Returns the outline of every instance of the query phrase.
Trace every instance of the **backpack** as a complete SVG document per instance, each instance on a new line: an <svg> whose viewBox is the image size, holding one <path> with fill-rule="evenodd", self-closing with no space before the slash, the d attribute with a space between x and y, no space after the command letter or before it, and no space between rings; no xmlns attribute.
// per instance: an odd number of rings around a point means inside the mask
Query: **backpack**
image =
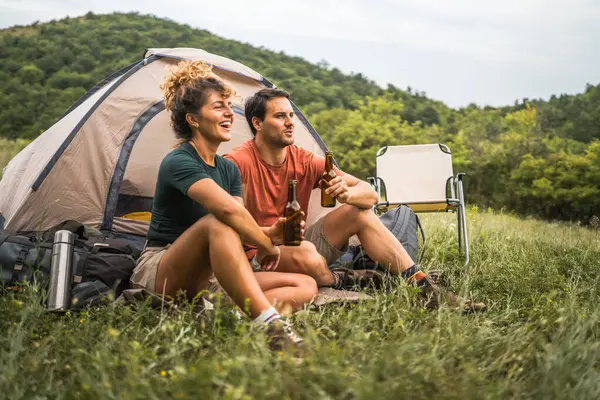
<svg viewBox="0 0 600 400"><path fill-rule="evenodd" d="M411 258L415 263L419 263L422 259L425 250L426 240L425 233L419 218L409 207L403 205L389 210L380 216L380 220L392 233L403 246ZM371 259L362 246L350 246L346 253L342 256L341 261L346 263L350 262L353 269L378 269L385 270L385 268L379 265ZM422 237L421 244L421 250L419 250L419 231Z"/></svg>
<svg viewBox="0 0 600 400"><path fill-rule="evenodd" d="M20 282L29 282L36 283L41 287L46 287L50 274L54 232L63 229L71 230L76 236L73 254L73 263L72 310L82 309L87 305L100 303L108 297L117 298L124 290L129 288L129 280L141 251L128 240L103 237L87 238L85 226L73 221L67 221L50 230L43 232L30 232L13 235L0 232L0 286L13 286Z"/></svg>

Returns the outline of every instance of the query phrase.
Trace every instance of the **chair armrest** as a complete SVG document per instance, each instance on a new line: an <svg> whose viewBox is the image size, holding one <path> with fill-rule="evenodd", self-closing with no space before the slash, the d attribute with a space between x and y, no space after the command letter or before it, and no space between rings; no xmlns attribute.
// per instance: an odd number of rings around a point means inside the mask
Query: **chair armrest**
<svg viewBox="0 0 600 400"><path fill-rule="evenodd" d="M377 178L375 177L367 177L367 181L371 186L374 190L377 190Z"/></svg>

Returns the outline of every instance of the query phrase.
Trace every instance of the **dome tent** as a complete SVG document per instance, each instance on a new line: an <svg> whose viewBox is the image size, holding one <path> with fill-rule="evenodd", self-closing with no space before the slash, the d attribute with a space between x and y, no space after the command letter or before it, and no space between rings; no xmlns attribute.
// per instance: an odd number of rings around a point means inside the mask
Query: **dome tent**
<svg viewBox="0 0 600 400"><path fill-rule="evenodd" d="M31 143L9 162L0 183L0 225L8 232L46 230L66 220L72 219L104 231L145 236L150 222L135 217L136 213L150 212L159 165L164 156L172 149L175 139L159 88L167 72L166 67L174 65L181 60L205 61L213 66L213 71L233 86L241 96L233 100L236 117L232 129L232 141L220 144L219 155L253 137L244 117L243 100L258 90L274 86L257 72L237 62L199 49L198 48L148 49L143 59L112 74L93 88L80 99L52 126ZM296 144L322 156L327 149L326 145L295 105ZM319 207L318 190L314 190L311 202L308 225L329 210Z"/></svg>

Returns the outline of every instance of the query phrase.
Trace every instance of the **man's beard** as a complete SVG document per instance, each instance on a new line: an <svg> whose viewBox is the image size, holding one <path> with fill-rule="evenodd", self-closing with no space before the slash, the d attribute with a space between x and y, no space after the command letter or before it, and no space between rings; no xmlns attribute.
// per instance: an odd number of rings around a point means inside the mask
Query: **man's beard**
<svg viewBox="0 0 600 400"><path fill-rule="evenodd" d="M295 140L295 137L294 137L290 139L286 139L282 137L276 137L278 138L274 138L271 142L272 145L279 148L284 148L294 144Z"/></svg>

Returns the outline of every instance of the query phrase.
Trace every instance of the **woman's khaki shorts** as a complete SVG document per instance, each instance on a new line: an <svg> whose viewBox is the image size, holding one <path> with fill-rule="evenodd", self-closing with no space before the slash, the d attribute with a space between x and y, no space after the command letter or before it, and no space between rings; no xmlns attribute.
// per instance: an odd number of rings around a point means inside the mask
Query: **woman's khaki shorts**
<svg viewBox="0 0 600 400"><path fill-rule="evenodd" d="M164 247L146 247L143 251L138 259L137 264L130 279L131 286L134 288L143 288L151 292L161 294L156 290L155 285L156 277L158 266L167 249L172 245L168 244ZM209 280L209 284L207 290L210 293L217 293L221 292L225 293L213 274Z"/></svg>
<svg viewBox="0 0 600 400"><path fill-rule="evenodd" d="M143 288L152 292L156 292L155 288L155 284L157 269L160 262L167 249L172 245L168 244L164 247L146 247L143 251L138 259L137 264L130 279L131 286L134 288Z"/></svg>

